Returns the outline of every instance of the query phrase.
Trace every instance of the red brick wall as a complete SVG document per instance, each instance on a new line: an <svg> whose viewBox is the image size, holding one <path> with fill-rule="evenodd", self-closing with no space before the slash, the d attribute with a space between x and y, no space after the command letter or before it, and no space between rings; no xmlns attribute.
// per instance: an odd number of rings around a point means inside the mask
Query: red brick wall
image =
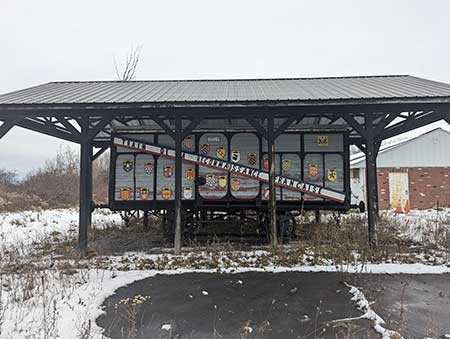
<svg viewBox="0 0 450 339"><path fill-rule="evenodd" d="M378 168L378 183L379 205L380 209L389 209L389 173L394 172L407 172L409 179L409 189L411 209L424 209L436 207L439 203L439 207L450 207L450 167L420 167L416 168Z"/></svg>

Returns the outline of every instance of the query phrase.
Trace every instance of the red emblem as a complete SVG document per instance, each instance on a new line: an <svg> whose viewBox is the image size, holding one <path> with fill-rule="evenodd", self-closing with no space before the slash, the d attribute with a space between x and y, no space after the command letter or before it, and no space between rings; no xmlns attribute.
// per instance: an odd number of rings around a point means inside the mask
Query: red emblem
<svg viewBox="0 0 450 339"><path fill-rule="evenodd" d="M143 187L141 188L140 188L139 192L139 196L138 196L140 200L146 200L150 197L149 196L150 193L148 188Z"/></svg>
<svg viewBox="0 0 450 339"><path fill-rule="evenodd" d="M173 167L171 166L164 166L163 171L164 178L165 177L172 177L173 173Z"/></svg>

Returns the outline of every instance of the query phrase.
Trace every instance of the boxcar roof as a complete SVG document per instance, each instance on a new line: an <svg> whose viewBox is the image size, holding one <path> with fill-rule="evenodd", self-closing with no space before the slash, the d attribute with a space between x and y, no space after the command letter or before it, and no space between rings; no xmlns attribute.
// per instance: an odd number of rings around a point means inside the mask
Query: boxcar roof
<svg viewBox="0 0 450 339"><path fill-rule="evenodd" d="M434 81L407 75L388 75L386 76L368 76L312 78L247 79L225 80L166 80L144 81L90 81L68 82L52 82L6 94L0 95L0 108L14 105L108 104L146 104L150 106L164 105L191 106L195 104L214 106L220 104L224 105L241 104L247 105L254 104L291 102L301 104L327 103L334 102L343 103L354 102L397 103L422 101L431 102L450 102L450 85Z"/></svg>

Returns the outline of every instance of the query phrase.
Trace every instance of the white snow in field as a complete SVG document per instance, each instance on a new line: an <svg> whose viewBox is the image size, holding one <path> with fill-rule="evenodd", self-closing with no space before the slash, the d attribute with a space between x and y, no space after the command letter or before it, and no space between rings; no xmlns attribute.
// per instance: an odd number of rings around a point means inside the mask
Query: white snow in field
<svg viewBox="0 0 450 339"><path fill-rule="evenodd" d="M95 319L104 312L99 308L103 301L117 289L138 280L146 278L156 274L156 272L141 271L119 272L114 272L103 270L82 270L72 275L67 275L62 279L57 272L42 272L45 276L44 285L40 282L35 291L33 296L25 300L15 300L17 291L12 287L8 290L3 289L1 296L1 304L4 309L2 322L0 328L0 338L5 339L47 338L59 337L71 339L78 339L89 329L90 338L102 338L102 329L96 325ZM3 285L9 279L14 284L14 277L6 276L3 279Z"/></svg>
<svg viewBox="0 0 450 339"><path fill-rule="evenodd" d="M24 278L3 273L0 291L0 339L43 338L43 324L63 338L80 338L80 333L90 328L91 338L102 338L102 330L96 326L95 320L102 312L100 306L107 297L113 294L115 290L132 282L159 274L179 274L197 272L211 273L280 272L335 272L391 274L401 273L414 274L437 274L450 273L450 267L443 265L408 264L388 263L378 264L328 265L282 267L270 265L264 267L242 267L238 263L245 263L249 266L257 262L258 257L270 255L270 251L262 250L233 252L242 258L240 262L233 262L224 255L220 260L219 269L138 270L132 267L130 271L85 269L69 275L50 270L35 274L42 274L44 278L44 285L32 286L33 293L28 296L17 295L18 291L26 291L23 285L20 289L17 284L25 285ZM36 212L32 211L16 213L0 213L0 249L13 245L18 248L23 248L23 253L30 251L33 244L52 237L77 237L78 212L75 208ZM395 223L400 225L403 236L422 241L429 236L427 232L438 227L448 227L449 210L441 211L414 211L404 215L388 215ZM108 212L99 211L93 214L93 224L98 227L121 223L120 215ZM164 255L168 262L175 260L176 256L169 254L128 253L123 256L111 257L112 269L124 257L135 257L156 260ZM358 294L357 302L366 308L362 310L375 322L376 329L383 335L383 323L370 310L370 305ZM195 254L187 252L181 255L188 258ZM210 255L205 251L204 255L207 260ZM202 291L202 295L208 295L208 291ZM237 284L244 283L238 279Z"/></svg>
<svg viewBox="0 0 450 339"><path fill-rule="evenodd" d="M399 227L400 234L403 238L424 244L435 242L437 237L441 236L443 230L450 231L450 209L447 208L438 210L434 209L422 210L412 210L407 213L396 213L393 211L384 212L387 219L392 221L393 225Z"/></svg>
<svg viewBox="0 0 450 339"><path fill-rule="evenodd" d="M76 237L78 233L78 209L53 209L55 210L29 211L10 213L0 213L0 245L7 247L12 244L17 248L21 248L26 251L30 245L54 237ZM92 218L93 227L101 228L108 225L119 224L122 222L119 214L110 212L105 210L99 210L93 213Z"/></svg>

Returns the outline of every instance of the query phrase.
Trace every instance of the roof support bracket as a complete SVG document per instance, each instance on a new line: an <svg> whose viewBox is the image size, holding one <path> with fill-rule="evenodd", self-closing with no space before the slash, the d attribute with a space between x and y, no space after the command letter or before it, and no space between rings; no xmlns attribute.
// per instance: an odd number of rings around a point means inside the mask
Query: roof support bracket
<svg viewBox="0 0 450 339"><path fill-rule="evenodd" d="M16 117L14 118L9 118L11 119L6 118L3 120L3 124L0 127L0 139L8 133L14 126L19 120L20 122L21 117Z"/></svg>

